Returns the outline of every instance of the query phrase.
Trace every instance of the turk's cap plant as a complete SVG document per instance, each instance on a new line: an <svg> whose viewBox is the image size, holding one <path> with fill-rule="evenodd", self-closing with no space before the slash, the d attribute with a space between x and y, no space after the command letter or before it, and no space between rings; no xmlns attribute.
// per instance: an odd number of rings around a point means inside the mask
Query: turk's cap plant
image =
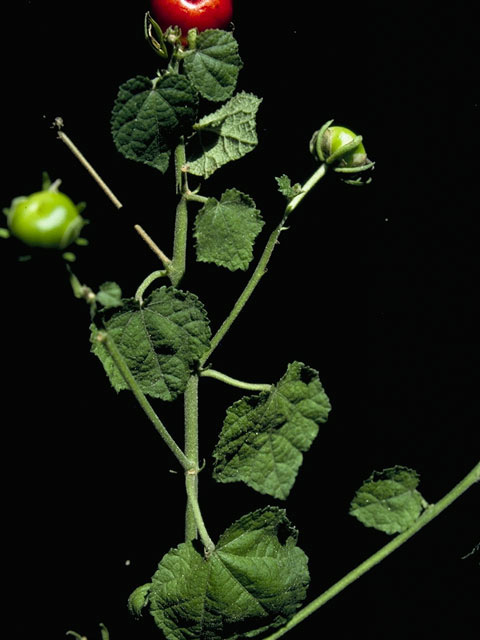
<svg viewBox="0 0 480 640"><path fill-rule="evenodd" d="M70 269L69 276L74 295L89 305L91 352L98 358L115 392L130 391L183 472L186 505L184 539L161 556L158 565L132 593L127 605L136 618L147 612L166 640L221 640L258 637L274 640L287 632L415 534L480 478L480 463L437 504L429 504L418 491L419 475L407 466L395 466L372 474L353 497L349 512L363 524L393 536L390 542L308 605L303 606L310 579L307 555L298 544L298 532L282 506L268 505L239 516L217 539L210 537L205 497L201 495L199 479L201 419L199 400L205 377L237 388L244 394L226 408L218 439L204 466L218 483L243 483L248 489L282 502L289 497L308 451L327 422L332 408L319 371L297 358L286 364L274 382L248 382L214 369L214 354L263 278L279 240L293 212L328 172L354 175L353 184L361 184L361 175L372 168L361 137L329 120L313 136L310 146L316 160L313 174L304 183L294 182L285 174L277 178L278 189L287 202L254 265L257 239L265 223L253 197L230 185L221 194L203 195L210 177L228 163L241 160L257 147L256 116L262 100L250 92L236 90L243 64L233 32L217 28L189 29L185 40L181 24L164 25L146 15L145 34L161 65L154 77L139 74L121 83L112 109L111 130L115 147L125 158L157 171L162 182L171 169L177 202L171 254L152 237L162 235L153 219L151 231L136 227L162 267L142 276L133 295L124 295L119 284L109 281L97 288L86 285ZM214 264L229 271L250 271L228 316L221 323L211 322L209 310L195 293L179 288L187 268L187 245L193 238L197 262ZM184 442L180 442L178 430L164 423L156 407L183 398ZM172 0L168 5L191 5L195 4ZM103 640L108 639L108 631L102 626Z"/></svg>

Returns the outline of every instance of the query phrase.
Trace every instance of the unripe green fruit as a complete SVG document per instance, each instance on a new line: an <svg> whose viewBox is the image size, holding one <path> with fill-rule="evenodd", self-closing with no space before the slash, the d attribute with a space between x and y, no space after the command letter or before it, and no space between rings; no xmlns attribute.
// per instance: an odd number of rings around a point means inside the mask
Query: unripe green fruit
<svg viewBox="0 0 480 640"><path fill-rule="evenodd" d="M321 140L317 140L317 150L320 143L321 151L326 159L344 146L352 142L357 137L355 133L345 127L339 126L330 126L324 133ZM360 142L355 148L339 158L339 165L346 167L358 167L367 163L367 155L363 143Z"/></svg>
<svg viewBox="0 0 480 640"><path fill-rule="evenodd" d="M77 239L85 221L80 215L76 206L69 197L58 191L43 190L24 198L19 198L14 201L8 214L7 223L12 235L16 237L29 246L35 247L63 249Z"/></svg>

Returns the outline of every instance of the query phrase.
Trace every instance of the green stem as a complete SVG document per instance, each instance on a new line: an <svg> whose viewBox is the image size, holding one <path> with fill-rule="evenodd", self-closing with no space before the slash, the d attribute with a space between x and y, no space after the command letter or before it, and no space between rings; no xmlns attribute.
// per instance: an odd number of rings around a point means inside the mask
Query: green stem
<svg viewBox="0 0 480 640"><path fill-rule="evenodd" d="M186 473L186 489L189 502L189 505L194 517L196 526L205 549L207 555L210 555L215 549L215 545L209 535L205 526L199 506L197 494L197 475L198 471L192 470Z"/></svg>
<svg viewBox="0 0 480 640"><path fill-rule="evenodd" d="M276 640L297 625L368 571L387 557L449 506L475 483L480 481L480 461L465 478L464 478L448 493L437 503L429 506L412 526L406 531L398 535L373 555L341 579L326 591L295 614L284 627L269 636L264 640Z"/></svg>
<svg viewBox="0 0 480 640"><path fill-rule="evenodd" d="M192 463L176 443L170 435L139 386L115 343L112 338L108 333L103 331L97 333L97 340L105 346L119 371L141 407L154 426L157 431L185 471L192 468Z"/></svg>
<svg viewBox="0 0 480 640"><path fill-rule="evenodd" d="M150 285L153 282L157 279L164 277L168 274L166 270L157 270L148 275L140 285L137 290L135 294L135 298L142 306L143 302L143 295L145 291Z"/></svg>
<svg viewBox="0 0 480 640"><path fill-rule="evenodd" d="M254 391L270 391L272 387L272 384L256 383L250 383L238 380L220 372L213 369L206 369L200 371L200 377L210 377L218 380L235 387L242 389Z"/></svg>
<svg viewBox="0 0 480 640"><path fill-rule="evenodd" d="M198 375L192 375L189 379L184 395L185 417L185 454L192 463L191 469L186 470L186 481L187 503L185 523L185 537L187 541L197 538L197 531L208 555L216 548L207 531L200 509L198 501L199 446L198 441Z"/></svg>
<svg viewBox="0 0 480 640"><path fill-rule="evenodd" d="M286 229L284 225L289 215L298 205L305 196L317 183L326 174L326 165L322 164L317 170L304 184L301 192L290 201L286 208L280 223L272 232L267 242L263 252L255 269L243 292L241 293L229 315L212 338L210 349L206 352L200 361L200 366L204 365L230 328L233 323L240 313L261 279L266 272L266 268L278 240L280 233Z"/></svg>
<svg viewBox="0 0 480 640"><path fill-rule="evenodd" d="M292 199L287 206L287 212L291 213L298 205L308 193L326 173L327 167L326 163L322 163L315 173L308 179L302 187L301 192Z"/></svg>
<svg viewBox="0 0 480 640"><path fill-rule="evenodd" d="M176 187L177 193L181 194L180 200L177 206L176 213L174 236L173 258L168 270L168 274L173 286L177 286L185 273L187 243L188 229L188 216L187 199L184 192L188 190L186 176L183 169L186 163L186 155L183 137L175 149L175 171Z"/></svg>
<svg viewBox="0 0 480 640"><path fill-rule="evenodd" d="M189 191L185 193L185 196L188 201L199 202L197 203L205 204L208 200L209 198L205 196L200 195L194 192Z"/></svg>
<svg viewBox="0 0 480 640"><path fill-rule="evenodd" d="M272 254L280 234L284 228L283 224L286 218L285 214L281 222L270 235L262 255L250 279L234 305L230 313L212 338L210 348L201 359L199 365L203 366L221 341L230 328L233 323L240 313L266 271L266 267Z"/></svg>
<svg viewBox="0 0 480 640"><path fill-rule="evenodd" d="M198 421L198 376L192 375L189 379L184 395L185 444L185 454L192 463L192 469L198 472L199 464ZM191 478L187 472L187 501L185 519L185 537L186 541L192 540L197 538L197 526L192 506L192 501L188 492L189 488L195 495L195 500L198 500L198 477L196 472Z"/></svg>

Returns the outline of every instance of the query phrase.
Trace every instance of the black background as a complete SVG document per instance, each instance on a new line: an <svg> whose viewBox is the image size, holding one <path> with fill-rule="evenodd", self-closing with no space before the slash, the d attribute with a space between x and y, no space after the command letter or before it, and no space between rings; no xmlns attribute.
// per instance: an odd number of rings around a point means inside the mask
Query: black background
<svg viewBox="0 0 480 640"><path fill-rule="evenodd" d="M331 416L308 455L285 507L300 531L299 544L310 556L312 599L388 541L386 535L365 529L347 514L352 494L371 471L402 463L421 473L421 492L435 503L479 461L478 330L478 62L475 21L464 2L444 7L426 1L415 8L369 1L347 9L301 7L272 10L271 3L236 1L235 32L245 65L238 87L263 97L258 126L260 145L253 153L209 179L202 193L216 196L232 185L251 194L267 221L258 248L281 215L283 202L272 179L283 172L302 182L316 167L307 147L311 134L330 117L362 134L370 157L377 162L373 184L362 189L341 185L332 173L304 202L281 239L263 282L211 361L215 368L245 380L276 381L293 358L316 367L333 404ZM71 295L62 260L48 254L17 262L24 251L14 240L2 241L3 476L7 600L3 614L11 638L60 637L70 628L97 639L100 620L109 627L112 640L159 637L149 617L137 624L126 611L125 602L131 590L149 579L163 554L183 539L183 476L169 473L175 463L128 393L115 395L89 349L88 309ZM16 196L38 190L43 170L63 180L62 187L75 201L87 201L89 247L78 249L74 271L94 289L105 280L117 280L126 295L132 295L142 278L160 265L131 228L138 222L169 252L175 202L172 177L126 160L112 147L108 118L118 85L135 74L154 75L158 61L142 38L145 2L101 3L85 0L81 4L31 0L3 9L3 134L2 207ZM462 559L480 539L478 486L473 488L409 543L289 634L292 640L308 633L376 638L433 637L449 628L460 638L473 638L478 625L479 557ZM241 395L212 380L203 381L201 401L201 453L208 465L201 477L200 501L213 538L243 513L273 502L242 485L217 485L209 479L210 455L227 406ZM191 254L190 268L182 285L203 299L215 329L228 313L247 276L194 262ZM49 127L55 116L63 116L66 130L125 205L118 213ZM156 407L171 432L180 439L183 427L180 402Z"/></svg>

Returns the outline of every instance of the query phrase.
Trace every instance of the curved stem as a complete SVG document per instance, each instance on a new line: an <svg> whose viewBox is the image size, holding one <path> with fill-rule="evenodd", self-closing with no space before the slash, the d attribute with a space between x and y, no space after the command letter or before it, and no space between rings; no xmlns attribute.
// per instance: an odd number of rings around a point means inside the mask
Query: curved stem
<svg viewBox="0 0 480 640"><path fill-rule="evenodd" d="M192 468L192 462L183 452L170 435L139 386L115 343L109 334L103 330L97 333L97 340L105 346L119 371L141 407L156 429L168 447L172 452L184 470L186 471Z"/></svg>
<svg viewBox="0 0 480 640"><path fill-rule="evenodd" d="M200 377L210 377L235 387L247 390L256 391L270 391L273 385L269 384L259 383L250 383L238 380L220 372L213 369L206 369L200 371Z"/></svg>
<svg viewBox="0 0 480 640"><path fill-rule="evenodd" d="M164 277L168 274L166 270L157 270L148 275L139 286L135 294L135 298L142 306L143 302L143 295L145 291L150 285L153 282L157 279Z"/></svg>
<svg viewBox="0 0 480 640"><path fill-rule="evenodd" d="M284 627L269 636L264 640L276 640L316 611L327 602L392 553L449 506L476 482L480 482L480 461L465 478L461 481L437 503L428 506L412 527L397 536L373 555L350 572L317 598L297 612Z"/></svg>

